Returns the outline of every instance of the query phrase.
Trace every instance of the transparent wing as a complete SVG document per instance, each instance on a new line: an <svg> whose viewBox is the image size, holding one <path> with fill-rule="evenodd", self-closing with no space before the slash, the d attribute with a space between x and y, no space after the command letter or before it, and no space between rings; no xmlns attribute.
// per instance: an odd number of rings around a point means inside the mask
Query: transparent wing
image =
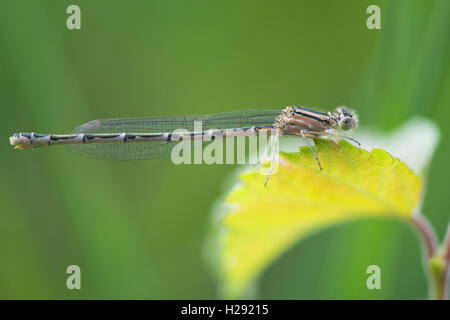
<svg viewBox="0 0 450 320"><path fill-rule="evenodd" d="M72 133L84 133L88 134L103 133L170 133L177 129L184 129L190 132L194 131L194 121L201 121L202 131L210 129L224 129L239 128L255 126L266 126L273 125L277 116L280 114L280 110L248 110L207 115L198 115L132 118L95 120L86 123L76 128ZM68 145L69 150L90 157L102 159L123 160L133 160L154 159L170 157L171 151L177 142L166 142L156 141L154 142L118 142Z"/></svg>

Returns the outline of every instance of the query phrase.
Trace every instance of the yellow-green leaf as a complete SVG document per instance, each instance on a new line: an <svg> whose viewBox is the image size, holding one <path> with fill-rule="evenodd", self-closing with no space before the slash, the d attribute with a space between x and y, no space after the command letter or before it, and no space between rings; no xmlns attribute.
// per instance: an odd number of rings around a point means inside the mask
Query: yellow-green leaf
<svg viewBox="0 0 450 320"><path fill-rule="evenodd" d="M220 269L225 297L232 298L240 297L267 265L293 244L312 232L331 225L358 218L371 217L394 217L409 221L420 200L421 188L420 179L402 162L381 149L374 149L371 153L359 149L344 141L339 145L329 141L317 140L315 148L323 168L321 172L312 153L307 146L300 148L300 152L282 154L278 173L270 177L267 187L264 186L265 176L261 175L259 168L253 168L241 175L241 181L226 198L226 211L220 222Z"/></svg>

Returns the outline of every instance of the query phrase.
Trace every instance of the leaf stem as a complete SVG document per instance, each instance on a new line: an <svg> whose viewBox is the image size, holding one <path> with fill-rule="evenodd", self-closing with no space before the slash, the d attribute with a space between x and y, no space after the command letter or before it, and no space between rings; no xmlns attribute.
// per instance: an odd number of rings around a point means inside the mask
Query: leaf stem
<svg viewBox="0 0 450 320"><path fill-rule="evenodd" d="M450 240L449 231L447 234L444 251L438 249L438 244L436 234L429 222L421 214L415 214L413 217L413 222L420 235L426 249L426 259L425 263L428 275L431 299L442 300L446 298L446 283L450 259Z"/></svg>
<svg viewBox="0 0 450 320"><path fill-rule="evenodd" d="M449 225L447 229L446 235L444 243L444 249L443 247L444 253L445 268L444 273L444 289L443 287L444 293L444 299L450 299L449 292L447 291L449 287L449 284L447 283L450 279L450 222Z"/></svg>
<svg viewBox="0 0 450 320"><path fill-rule="evenodd" d="M431 299L438 300L445 300L446 275L445 277L446 271L446 267L442 257L438 256L434 256L429 260L428 264L430 271L431 280L430 287L431 285L430 291L432 294Z"/></svg>
<svg viewBox="0 0 450 320"><path fill-rule="evenodd" d="M420 214L413 214L413 222L416 228L419 232L424 242L426 248L428 260L435 256L437 252L438 244L436 235L433 228L427 220Z"/></svg>

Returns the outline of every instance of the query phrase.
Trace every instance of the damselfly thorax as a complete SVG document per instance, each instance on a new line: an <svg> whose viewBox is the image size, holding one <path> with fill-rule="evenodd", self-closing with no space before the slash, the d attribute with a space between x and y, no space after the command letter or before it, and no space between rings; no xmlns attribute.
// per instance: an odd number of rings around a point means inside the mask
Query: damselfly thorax
<svg viewBox="0 0 450 320"><path fill-rule="evenodd" d="M319 135L330 133L334 133L338 129L348 130L356 128L358 123L358 120L355 113L344 107L338 107L334 113L325 113L308 109L301 107L286 107L276 121L275 126L279 128L283 135L301 135L302 130L307 137L315 138Z"/></svg>
<svg viewBox="0 0 450 320"><path fill-rule="evenodd" d="M345 131L355 129L358 124L358 120L356 113L347 108L342 106L335 109L334 113L325 113L301 107L289 106L283 110L281 114L276 120L274 127L279 129L281 135L289 135L300 136L304 138L316 160L320 170L323 170L320 161L312 145L305 138L313 139L322 138L331 138L338 144L340 138L348 139L360 145L360 143L351 137L339 133L338 129ZM275 157L278 147L278 139L275 139L275 148L268 176L265 183L266 185L271 173Z"/></svg>

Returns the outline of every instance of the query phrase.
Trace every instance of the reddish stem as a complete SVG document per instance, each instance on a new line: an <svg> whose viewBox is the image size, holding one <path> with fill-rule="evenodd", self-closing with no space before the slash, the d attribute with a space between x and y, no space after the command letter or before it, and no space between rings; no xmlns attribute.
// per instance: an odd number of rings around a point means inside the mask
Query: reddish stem
<svg viewBox="0 0 450 320"><path fill-rule="evenodd" d="M420 214L413 215L413 222L420 234L423 239L426 246L427 254L428 258L431 258L437 254L438 245L437 238L433 229L427 220Z"/></svg>
<svg viewBox="0 0 450 320"><path fill-rule="evenodd" d="M444 253L445 260L448 266L449 263L450 265L450 224L447 230L446 238L445 243L445 255Z"/></svg>
<svg viewBox="0 0 450 320"><path fill-rule="evenodd" d="M445 249L444 256L445 261L444 288L444 299L450 299L449 292L447 291L448 287L447 282L449 281L450 271L450 224L449 224L446 235L444 245L444 251Z"/></svg>

